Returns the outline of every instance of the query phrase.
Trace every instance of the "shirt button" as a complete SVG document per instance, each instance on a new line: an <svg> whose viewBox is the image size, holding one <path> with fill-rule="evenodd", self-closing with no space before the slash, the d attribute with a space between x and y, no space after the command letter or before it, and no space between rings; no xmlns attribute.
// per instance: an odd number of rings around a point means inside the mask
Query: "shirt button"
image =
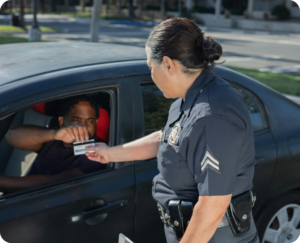
<svg viewBox="0 0 300 243"><path fill-rule="evenodd" d="M201 89L200 92L201 94L203 91L203 89Z"/></svg>

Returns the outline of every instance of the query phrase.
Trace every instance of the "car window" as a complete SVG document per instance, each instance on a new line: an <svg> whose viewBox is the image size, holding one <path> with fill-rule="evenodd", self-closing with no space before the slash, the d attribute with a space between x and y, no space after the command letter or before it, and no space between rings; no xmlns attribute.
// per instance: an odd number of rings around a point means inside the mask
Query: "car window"
<svg viewBox="0 0 300 243"><path fill-rule="evenodd" d="M171 105L176 99L169 99L165 98L163 94L157 87L154 83L141 84L141 88L143 100L144 113L145 131L145 136L153 132L163 129L166 124L169 110Z"/></svg>
<svg viewBox="0 0 300 243"><path fill-rule="evenodd" d="M10 118L7 118L0 123L11 123L5 126L6 130L5 132L11 130L17 133L16 127L25 131L30 124L32 129L42 129L40 127L51 129L60 129L59 119L62 111L67 112L72 107L73 116L64 116L63 126L68 125L77 124L86 126L92 139L110 144L110 138L111 108L110 104L111 98L108 92L102 92L91 93L84 96L77 96L50 101L34 105L18 112ZM0 159L0 175L12 177L22 177L38 175L53 175L70 171L70 176L66 174L66 179L109 169L112 165L104 165L88 160L85 155L79 155L75 154L72 147L67 147L66 143L61 140L52 140L45 143L41 147L37 148L33 146L24 148L22 144L17 148L10 144L15 144L12 136L7 140L7 136L3 136L0 140L0 149L4 151ZM88 99L92 106L85 106L85 103L80 103L83 99ZM98 119L93 118L93 108L99 115ZM85 149L79 144L76 151L81 151ZM6 191L0 185L0 196ZM41 187L39 181L36 181L35 188ZM19 189L14 189L10 191L18 192ZM75 173L73 169L77 169L80 171ZM61 110L63 103L66 108ZM4 195L11 193L8 190ZM86 114L88 114L89 118L85 118ZM45 184L53 184L50 181ZM85 112L81 111L85 108ZM23 189L31 189L25 187ZM57 163L52 163L53 160Z"/></svg>
<svg viewBox="0 0 300 243"><path fill-rule="evenodd" d="M230 82L230 84L234 90L236 90L242 96L244 104L249 114L252 124L254 132L256 132L267 128L267 123L266 114L262 105L262 104L258 98L253 93L242 87L232 82Z"/></svg>

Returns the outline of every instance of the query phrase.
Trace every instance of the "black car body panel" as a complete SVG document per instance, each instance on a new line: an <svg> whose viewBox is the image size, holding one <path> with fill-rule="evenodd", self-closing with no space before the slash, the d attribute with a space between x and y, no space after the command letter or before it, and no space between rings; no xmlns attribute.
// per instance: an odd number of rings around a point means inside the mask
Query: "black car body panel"
<svg viewBox="0 0 300 243"><path fill-rule="evenodd" d="M74 243L91 242L117 242L117 233L124 233L136 243L164 242L163 226L159 218L156 205L151 196L152 179L158 172L155 158L147 161L123 162L110 169L52 185L0 197L0 234L11 243L70 242ZM0 73L2 77L0 83L0 119L35 104L64 97L101 90L110 90L114 96L115 106L111 115L113 123L109 145L119 145L144 136L144 115L140 82L151 81L151 75L146 63L144 49L114 45L49 43L40 44L15 44L0 47L0 56L9 55L9 59L0 61ZM254 208L254 217L256 221L265 208L276 198L291 190L300 190L300 140L300 106L273 90L255 80L223 67L215 67L214 72L229 82L233 82L253 93L260 101L266 115L267 128L255 133L255 144L257 160L253 191L257 194L257 202ZM120 201L124 200L129 203L118 211L105 215L96 216L89 221L72 222L72 216L102 206L103 202L107 204ZM18 53L25 49L28 56Z"/></svg>

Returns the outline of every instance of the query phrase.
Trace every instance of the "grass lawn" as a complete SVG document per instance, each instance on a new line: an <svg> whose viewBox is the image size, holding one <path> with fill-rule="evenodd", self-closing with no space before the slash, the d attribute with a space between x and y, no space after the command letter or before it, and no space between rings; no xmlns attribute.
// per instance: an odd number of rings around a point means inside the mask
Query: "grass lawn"
<svg viewBox="0 0 300 243"><path fill-rule="evenodd" d="M28 41L28 38L19 37L15 37L11 35L4 34L0 34L0 44L4 44L21 43L30 43L32 42ZM43 40L42 42L44 42Z"/></svg>
<svg viewBox="0 0 300 243"><path fill-rule="evenodd" d="M8 25L0 25L0 32L23 32L29 30L27 29L31 29L31 26L26 26L26 30L25 30L22 28L14 26ZM43 32L58 32L62 31L62 28L51 27L39 26L40 30Z"/></svg>
<svg viewBox="0 0 300 243"><path fill-rule="evenodd" d="M247 69L228 66L228 68L230 68L234 70L244 74L255 79L276 90L282 93L300 96L300 76L293 75L289 74L274 73L268 72L262 72L255 70L251 70Z"/></svg>

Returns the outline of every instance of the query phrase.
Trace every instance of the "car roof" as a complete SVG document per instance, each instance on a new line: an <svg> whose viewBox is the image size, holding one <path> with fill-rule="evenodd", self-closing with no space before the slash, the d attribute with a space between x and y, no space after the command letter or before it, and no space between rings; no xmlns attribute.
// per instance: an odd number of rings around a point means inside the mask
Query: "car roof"
<svg viewBox="0 0 300 243"><path fill-rule="evenodd" d="M86 66L98 64L124 61L131 60L145 60L146 56L145 49L141 47L137 47L125 45L108 44L100 43L71 42L67 43L57 42L47 43L32 43L16 44L0 45L0 73L0 86L26 78L46 73L70 68Z"/></svg>

